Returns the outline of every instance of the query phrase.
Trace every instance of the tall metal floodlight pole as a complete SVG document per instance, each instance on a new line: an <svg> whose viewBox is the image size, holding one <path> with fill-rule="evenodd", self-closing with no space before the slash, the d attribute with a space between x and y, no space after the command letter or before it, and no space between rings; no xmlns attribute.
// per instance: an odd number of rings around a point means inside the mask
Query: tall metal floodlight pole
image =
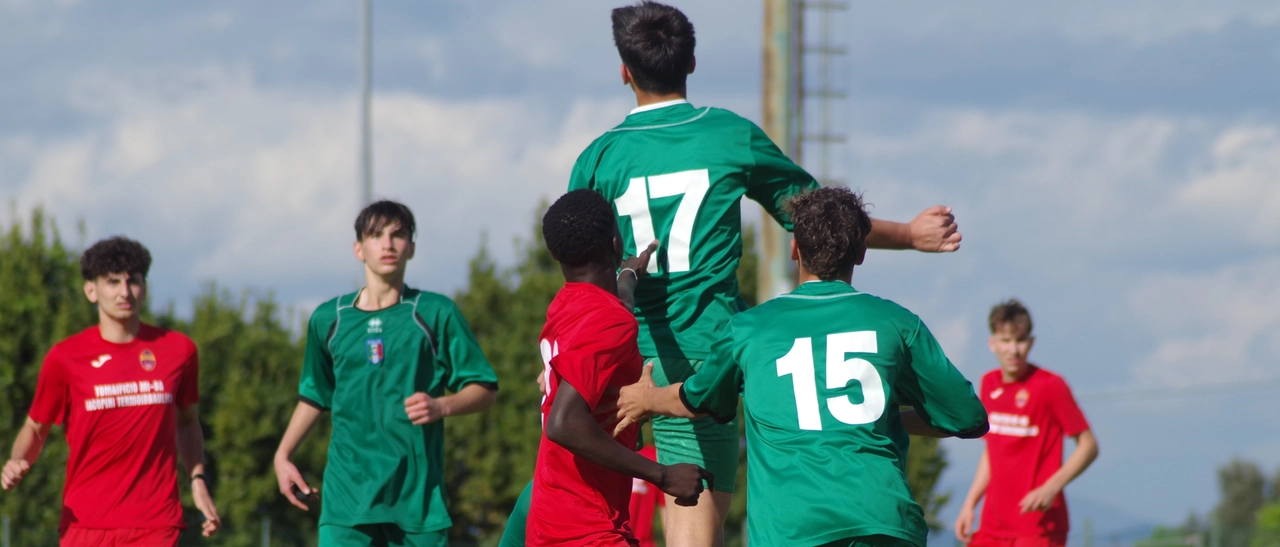
<svg viewBox="0 0 1280 547"><path fill-rule="evenodd" d="M802 80L803 70L800 48L802 18L799 0L764 0L763 105L763 129L785 154L795 162L800 163L803 112L799 85ZM766 217L761 223L761 257L758 274L758 301L763 302L791 290L794 284L789 250L790 240L788 233Z"/></svg>
<svg viewBox="0 0 1280 547"><path fill-rule="evenodd" d="M361 28L362 51L361 64L362 91L361 102L361 157L362 205L372 204L373 183L372 174L371 112L372 62L372 0L363 0Z"/></svg>

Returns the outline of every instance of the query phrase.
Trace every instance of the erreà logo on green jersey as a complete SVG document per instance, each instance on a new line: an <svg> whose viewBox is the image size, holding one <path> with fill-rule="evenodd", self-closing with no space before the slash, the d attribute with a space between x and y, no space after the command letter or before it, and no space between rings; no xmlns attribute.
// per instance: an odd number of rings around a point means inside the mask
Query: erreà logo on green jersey
<svg viewBox="0 0 1280 547"><path fill-rule="evenodd" d="M382 323L381 319L377 317L372 317L368 322L367 334L376 334L382 332Z"/></svg>

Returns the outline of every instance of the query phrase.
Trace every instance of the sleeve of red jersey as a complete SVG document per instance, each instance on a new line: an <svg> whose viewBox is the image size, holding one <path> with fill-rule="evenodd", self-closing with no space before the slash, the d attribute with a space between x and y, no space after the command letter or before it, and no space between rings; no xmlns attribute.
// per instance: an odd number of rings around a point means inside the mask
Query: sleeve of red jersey
<svg viewBox="0 0 1280 547"><path fill-rule="evenodd" d="M35 422L43 424L61 424L64 420L68 402L68 387L65 380L60 362L55 355L56 348L45 355L38 378L35 396L28 416Z"/></svg>
<svg viewBox="0 0 1280 547"><path fill-rule="evenodd" d="M1070 388L1064 380L1054 382L1051 411L1053 418L1058 421L1066 436L1074 437L1089 429L1090 426L1075 399Z"/></svg>
<svg viewBox="0 0 1280 547"><path fill-rule="evenodd" d="M199 372L198 351L192 342L188 341L190 345L190 355L187 362L183 368L181 379L181 383L175 395L175 403L178 408L184 408L199 402Z"/></svg>
<svg viewBox="0 0 1280 547"><path fill-rule="evenodd" d="M586 324L598 324L597 330L588 335L573 337L573 347L560 346L560 353L551 360L551 367L581 395L591 408L597 407L603 397L613 375L618 367L635 360L637 348L635 340L639 330L634 318L619 309L618 313L600 314L585 319Z"/></svg>

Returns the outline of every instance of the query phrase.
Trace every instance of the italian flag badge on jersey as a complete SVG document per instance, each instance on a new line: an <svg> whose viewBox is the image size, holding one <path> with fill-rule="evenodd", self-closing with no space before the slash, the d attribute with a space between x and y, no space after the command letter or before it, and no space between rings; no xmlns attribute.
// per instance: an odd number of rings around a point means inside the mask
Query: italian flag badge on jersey
<svg viewBox="0 0 1280 547"><path fill-rule="evenodd" d="M367 340L368 354L369 363L373 365L378 365L384 360L384 349L383 340L379 338L380 339L371 339Z"/></svg>

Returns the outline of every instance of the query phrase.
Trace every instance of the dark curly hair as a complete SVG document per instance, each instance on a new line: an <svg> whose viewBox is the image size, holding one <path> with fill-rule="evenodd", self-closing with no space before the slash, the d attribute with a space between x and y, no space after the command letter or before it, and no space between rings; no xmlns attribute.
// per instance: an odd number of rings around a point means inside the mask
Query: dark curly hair
<svg viewBox="0 0 1280 547"><path fill-rule="evenodd" d="M414 216L408 207L398 202L387 200L381 200L366 206L359 214L354 225L357 241L362 241L364 237L376 234L385 227L391 224L397 224L407 233L409 241L413 241L416 228L416 224Z"/></svg>
<svg viewBox="0 0 1280 547"><path fill-rule="evenodd" d="M1025 333L1031 334L1033 325L1029 311L1018 299L1012 298L993 307L989 315L989 326L991 333L995 333L1005 325L1010 325L1016 329L1025 329Z"/></svg>
<svg viewBox="0 0 1280 547"><path fill-rule="evenodd" d="M136 241L123 236L115 236L97 242L82 253L80 264L82 277L87 281L93 281L103 276L122 273L139 276L145 279L149 271L152 259L146 247Z"/></svg>
<svg viewBox="0 0 1280 547"><path fill-rule="evenodd" d="M827 187L799 194L787 200L787 210L793 219L795 240L800 251L802 263L806 270L824 280L831 280L852 269L859 254L865 250L865 239L871 228L871 220L865 211L861 196L844 187Z"/></svg>
<svg viewBox="0 0 1280 547"><path fill-rule="evenodd" d="M686 16L676 8L655 2L644 1L632 6L627 6L614 9L611 15L614 40L622 61L630 71L636 86L645 91L653 93L675 93L685 90L687 76L693 60L696 42L693 26Z"/></svg>
<svg viewBox="0 0 1280 547"><path fill-rule="evenodd" d="M589 189L580 189L566 193L550 206L542 220L542 233L548 249L554 258L565 266L578 267L595 263L610 264L617 259L613 240L617 232L617 223L612 206L601 194Z"/></svg>

